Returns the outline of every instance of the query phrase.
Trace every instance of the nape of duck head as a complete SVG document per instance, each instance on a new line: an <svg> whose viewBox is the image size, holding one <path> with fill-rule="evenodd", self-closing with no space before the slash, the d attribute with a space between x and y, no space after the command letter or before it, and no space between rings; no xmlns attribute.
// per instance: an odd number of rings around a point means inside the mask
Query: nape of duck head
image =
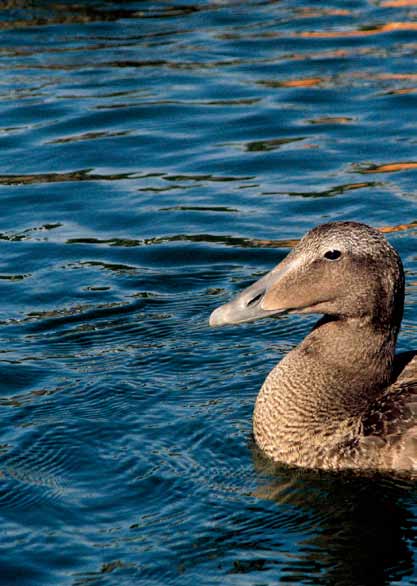
<svg viewBox="0 0 417 586"><path fill-rule="evenodd" d="M364 224L353 222L333 222L317 226L308 232L282 262L263 277L227 303L214 310L210 317L210 326L217 326L248 322L286 312L295 313L315 313L346 318L370 319L377 327L392 327L396 336L402 319L404 295L404 276L400 256L380 232Z"/></svg>

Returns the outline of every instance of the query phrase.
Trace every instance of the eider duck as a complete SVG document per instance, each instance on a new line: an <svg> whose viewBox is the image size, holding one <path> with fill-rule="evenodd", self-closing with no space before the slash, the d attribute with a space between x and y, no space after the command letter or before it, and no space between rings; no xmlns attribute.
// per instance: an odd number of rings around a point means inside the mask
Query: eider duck
<svg viewBox="0 0 417 586"><path fill-rule="evenodd" d="M400 256L380 232L364 224L344 221L319 225L307 233L280 264L229 302L214 310L210 317L210 326L243 323L283 313L324 314L305 339L276 365L267 377L256 400L253 422L254 438L261 451L273 461L302 467L332 470L349 469L409 472L417 471L417 356L412 352L395 355L395 347L403 313L404 297L404 274Z"/></svg>

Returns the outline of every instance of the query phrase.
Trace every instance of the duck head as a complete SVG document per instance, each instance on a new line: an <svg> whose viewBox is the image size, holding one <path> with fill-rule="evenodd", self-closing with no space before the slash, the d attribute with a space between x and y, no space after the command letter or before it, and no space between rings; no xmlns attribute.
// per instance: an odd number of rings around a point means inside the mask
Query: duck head
<svg viewBox="0 0 417 586"><path fill-rule="evenodd" d="M209 319L210 326L244 323L286 312L293 313L317 313L342 318L368 318L377 325L388 325L398 330L402 318L404 291L404 279L401 258L380 232L364 224L353 222L333 222L320 225L308 232L282 262L259 280L244 290L229 302L214 310Z"/></svg>

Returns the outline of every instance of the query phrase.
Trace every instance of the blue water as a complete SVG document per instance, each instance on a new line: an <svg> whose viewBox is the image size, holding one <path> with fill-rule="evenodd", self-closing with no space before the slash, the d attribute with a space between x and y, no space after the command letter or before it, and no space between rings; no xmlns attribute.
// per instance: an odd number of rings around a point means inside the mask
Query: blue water
<svg viewBox="0 0 417 586"><path fill-rule="evenodd" d="M337 219L353 219L388 229L387 236L401 253L407 273L406 311L399 348L417 349L417 125L417 4L398 0L313 2L144 1L12 2L0 5L0 261L0 417L1 421L0 584L26 586L222 585L267 586L283 583L346 586L417 585L417 489L413 483L387 477L366 478L269 468L258 458L251 441L251 415L256 394L268 370L307 333L313 319L293 316L230 329L210 330L206 322L211 310L281 260L295 239L317 223Z"/></svg>

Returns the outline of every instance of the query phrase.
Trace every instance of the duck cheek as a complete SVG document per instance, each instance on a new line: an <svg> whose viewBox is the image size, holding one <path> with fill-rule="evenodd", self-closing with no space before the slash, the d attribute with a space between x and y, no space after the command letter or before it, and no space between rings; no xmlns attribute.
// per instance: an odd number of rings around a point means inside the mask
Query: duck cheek
<svg viewBox="0 0 417 586"><path fill-rule="evenodd" d="M273 289L266 292L261 302L261 308L265 311L282 311L291 310L294 306L293 298L292 300L290 295L285 291Z"/></svg>
<svg viewBox="0 0 417 586"><path fill-rule="evenodd" d="M271 290L266 293L261 303L262 309L266 311L282 311L297 312L302 310L317 302L317 297L308 295L299 291L282 291Z"/></svg>

